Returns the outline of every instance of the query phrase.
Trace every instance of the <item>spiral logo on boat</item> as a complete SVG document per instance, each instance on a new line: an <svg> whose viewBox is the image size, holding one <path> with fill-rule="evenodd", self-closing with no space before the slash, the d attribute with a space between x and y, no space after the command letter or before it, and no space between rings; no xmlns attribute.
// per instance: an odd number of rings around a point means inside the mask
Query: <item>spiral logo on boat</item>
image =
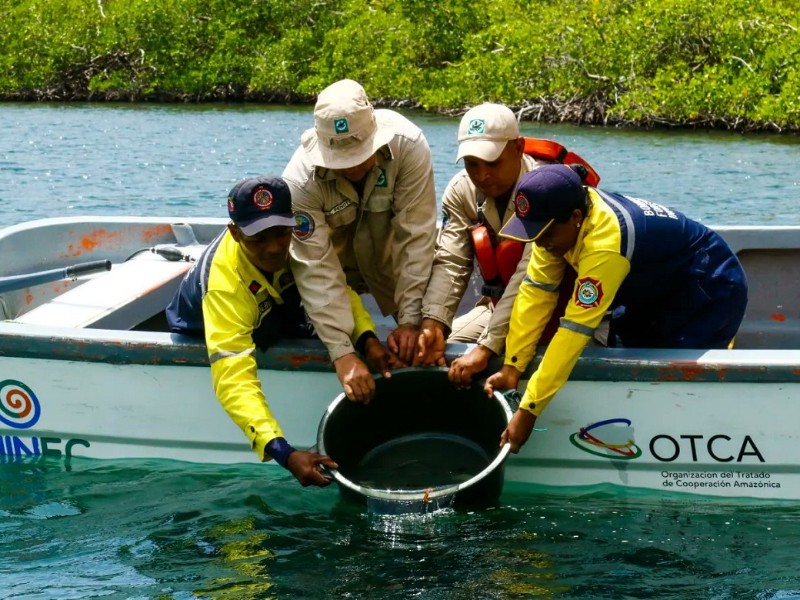
<svg viewBox="0 0 800 600"><path fill-rule="evenodd" d="M8 379L0 382L0 422L16 429L28 429L38 422L41 412L39 401L35 393L25 384L16 380Z"/></svg>
<svg viewBox="0 0 800 600"><path fill-rule="evenodd" d="M630 420L625 418L614 418L596 422L580 428L578 432L571 435L569 439L572 444L583 451L600 457L622 460L628 460L635 459L642 455L642 450L635 443Z"/></svg>

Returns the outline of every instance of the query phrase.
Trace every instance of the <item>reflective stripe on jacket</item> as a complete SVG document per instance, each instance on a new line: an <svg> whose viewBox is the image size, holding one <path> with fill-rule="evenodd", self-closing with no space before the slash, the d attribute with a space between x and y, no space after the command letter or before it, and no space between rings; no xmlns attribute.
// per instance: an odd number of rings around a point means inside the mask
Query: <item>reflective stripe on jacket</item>
<svg viewBox="0 0 800 600"><path fill-rule="evenodd" d="M546 349L541 363L529 382L520 406L538 415L567 380L578 358L607 311L648 317L647 343L658 345L665 335L673 335L672 342L681 347L717 347L728 333L720 330L702 332L692 339L681 339L680 326L709 311L709 303L715 303L710 312L723 314L732 310L726 327L734 332L743 315L747 286L744 272L736 256L718 234L678 212L648 201L589 188L589 208L575 246L563 257L554 256L536 245L512 312L504 362L523 372L533 358L540 335L556 302L558 285L568 263L577 271L577 278L572 297L556 334ZM703 297L692 292L696 287L708 293ZM732 303L727 302L728 297L737 299Z"/></svg>
<svg viewBox="0 0 800 600"><path fill-rule="evenodd" d="M214 391L224 409L250 440L251 446L261 459L265 460L264 448L273 438L283 436L281 429L270 411L259 380L255 355L256 338L262 348L282 337L308 337L303 331L305 320L292 273L287 268L273 275L274 284L246 258L239 245L226 229L204 252L183 280L176 296L166 311L171 330L180 333L204 335L208 352ZM352 309L358 328L353 334L355 340L367 330L374 330L374 325L357 294L349 290Z"/></svg>

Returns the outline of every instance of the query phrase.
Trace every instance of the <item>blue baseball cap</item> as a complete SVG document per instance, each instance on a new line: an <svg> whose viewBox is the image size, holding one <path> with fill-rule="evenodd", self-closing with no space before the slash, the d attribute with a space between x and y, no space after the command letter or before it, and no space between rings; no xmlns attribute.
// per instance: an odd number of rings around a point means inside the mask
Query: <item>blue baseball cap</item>
<svg viewBox="0 0 800 600"><path fill-rule="evenodd" d="M285 181L279 177L257 177L245 179L237 183L230 191L228 197L228 210L231 221L247 236L253 236L271 227L278 226L294 227L296 223L292 212L290 191Z"/></svg>
<svg viewBox="0 0 800 600"><path fill-rule="evenodd" d="M586 192L578 174L569 167L559 164L541 166L523 175L518 184L514 198L515 214L499 232L500 236L524 242L534 241L540 236L554 223L565 222L575 209L586 207Z"/></svg>

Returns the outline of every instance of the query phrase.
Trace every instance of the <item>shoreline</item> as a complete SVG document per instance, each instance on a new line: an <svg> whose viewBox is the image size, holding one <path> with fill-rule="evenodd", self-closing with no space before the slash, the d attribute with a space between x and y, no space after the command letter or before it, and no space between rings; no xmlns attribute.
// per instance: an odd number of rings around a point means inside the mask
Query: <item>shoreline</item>
<svg viewBox="0 0 800 600"><path fill-rule="evenodd" d="M507 104L518 116L520 122L533 122L547 124L568 124L580 126L601 127L645 131L653 130L692 131L722 131L745 134L780 134L789 136L800 134L800 127L782 127L774 123L756 123L743 120L733 121L717 118L698 118L685 122L671 121L664 119L634 120L608 116L609 105L592 104L587 100L578 100L571 102L562 102L552 99L540 99L536 101L529 101L521 105ZM199 97L184 93L157 94L149 97L117 93L63 93L35 90L16 94L0 94L0 103L36 104L41 103L69 103L82 102L104 104L207 104L313 106L317 96L281 91L246 93L242 94L214 93ZM435 115L456 117L465 113L470 107L448 108L425 108L420 101L409 99L390 99L377 97L371 100L376 108L383 108L419 111Z"/></svg>

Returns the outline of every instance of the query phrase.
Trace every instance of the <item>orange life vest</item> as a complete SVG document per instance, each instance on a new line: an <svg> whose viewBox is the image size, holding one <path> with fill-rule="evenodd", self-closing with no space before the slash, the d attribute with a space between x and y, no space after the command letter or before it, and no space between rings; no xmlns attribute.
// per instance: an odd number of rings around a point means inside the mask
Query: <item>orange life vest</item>
<svg viewBox="0 0 800 600"><path fill-rule="evenodd" d="M568 150L561 144L551 140L540 138L523 138L524 142L523 152L537 159L561 163L567 165L580 165L585 169L585 173L579 173L584 183L592 187L597 187L600 181L600 177L590 164L577 154Z"/></svg>
<svg viewBox="0 0 800 600"><path fill-rule="evenodd" d="M478 210L479 222L470 228L473 249L484 284L482 288L482 294L491 298L494 305L499 300L515 271L523 253L524 246L522 242L503 238L499 239L487 224L483 215L483 205L484 200L479 203ZM579 155L566 149L561 143L541 138L524 138L523 152L537 159L571 165L581 165L579 172L584 183L596 188L600 178L596 171Z"/></svg>

